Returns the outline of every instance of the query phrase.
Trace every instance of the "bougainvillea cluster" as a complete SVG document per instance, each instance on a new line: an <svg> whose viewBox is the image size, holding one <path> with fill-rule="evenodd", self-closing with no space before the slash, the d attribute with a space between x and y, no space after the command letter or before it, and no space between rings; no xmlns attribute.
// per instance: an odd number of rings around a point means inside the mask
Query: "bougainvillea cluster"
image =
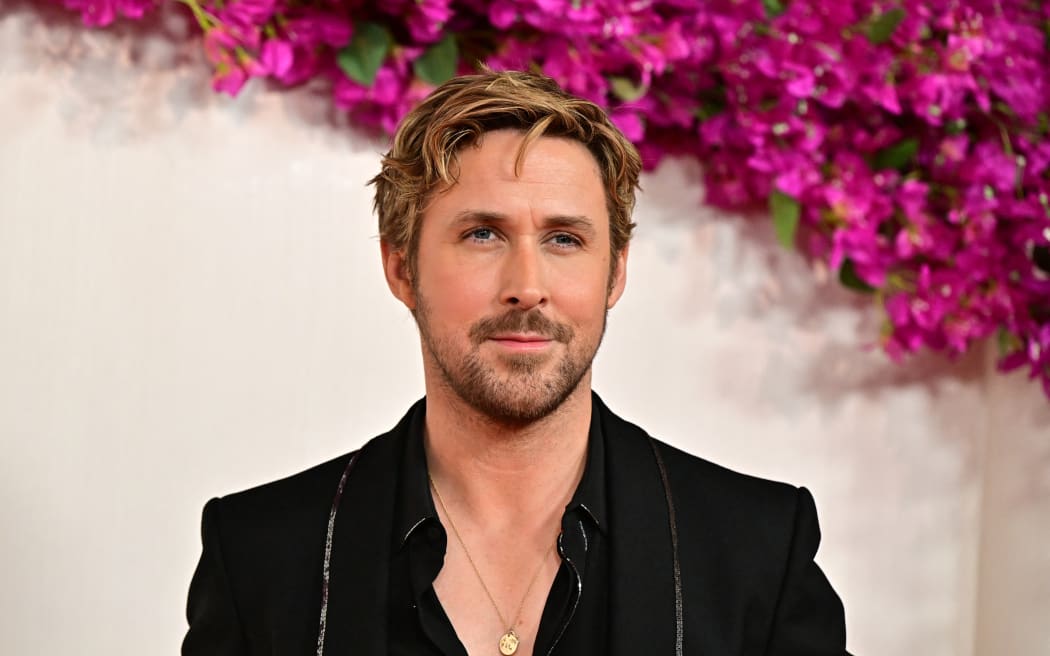
<svg viewBox="0 0 1050 656"><path fill-rule="evenodd" d="M886 317L880 345L895 359L925 348L961 355L980 339L997 338L1003 369L1026 367L1050 394L1050 3L1034 0L829 0L815 3L772 0L178 0L189 7L203 31L215 89L235 95L250 78L261 76L291 87L319 77L329 82L335 102L365 127L390 133L404 114L443 79L481 67L543 70L569 91L605 106L651 168L669 154L692 155L703 163L708 203L733 210L767 204L779 239L830 265L844 285L873 296ZM106 25L119 16L138 18L159 0L60 0L91 25Z"/></svg>

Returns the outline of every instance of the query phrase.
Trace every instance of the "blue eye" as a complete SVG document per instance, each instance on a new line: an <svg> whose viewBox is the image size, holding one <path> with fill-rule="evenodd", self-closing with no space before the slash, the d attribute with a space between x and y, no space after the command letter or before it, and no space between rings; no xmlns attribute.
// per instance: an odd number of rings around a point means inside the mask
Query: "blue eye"
<svg viewBox="0 0 1050 656"><path fill-rule="evenodd" d="M570 248L578 246L581 244L580 240L571 234L564 233L560 233L553 236L552 240L555 245L562 248Z"/></svg>
<svg viewBox="0 0 1050 656"><path fill-rule="evenodd" d="M469 233L468 237L474 241L481 242L491 241L494 236L494 231L489 228L476 228Z"/></svg>

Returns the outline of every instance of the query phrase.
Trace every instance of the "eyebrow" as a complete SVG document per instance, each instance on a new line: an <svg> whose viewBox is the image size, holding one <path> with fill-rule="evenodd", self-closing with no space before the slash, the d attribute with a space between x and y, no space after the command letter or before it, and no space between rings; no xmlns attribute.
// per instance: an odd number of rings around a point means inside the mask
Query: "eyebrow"
<svg viewBox="0 0 1050 656"><path fill-rule="evenodd" d="M465 228L472 224L480 222L499 226L507 224L511 221L510 217L502 213L482 210L463 210L456 214L450 226L455 229ZM588 236L593 236L596 232L594 222L588 217L581 215L552 215L544 217L542 225L543 229L560 228L572 229L579 232L584 233Z"/></svg>

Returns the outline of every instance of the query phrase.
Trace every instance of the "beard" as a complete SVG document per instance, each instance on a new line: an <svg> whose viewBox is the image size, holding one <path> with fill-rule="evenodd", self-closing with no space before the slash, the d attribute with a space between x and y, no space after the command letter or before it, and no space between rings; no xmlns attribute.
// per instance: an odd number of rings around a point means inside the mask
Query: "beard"
<svg viewBox="0 0 1050 656"><path fill-rule="evenodd" d="M553 321L537 309L525 311L511 310L497 317L482 319L472 325L468 333L470 346L466 353L451 339L435 335L430 324L428 307L423 297L417 293L417 309L414 313L425 351L439 372L443 383L468 405L492 421L503 425L520 426L542 419L556 411L577 388L590 369L604 334L606 321L603 316L601 333L594 339L579 339L570 326ZM541 335L564 346L564 354L540 353L499 354L498 359L504 366L502 371L490 360L483 356L481 347L490 337L501 333L528 333ZM549 365L552 358L558 358L552 369Z"/></svg>

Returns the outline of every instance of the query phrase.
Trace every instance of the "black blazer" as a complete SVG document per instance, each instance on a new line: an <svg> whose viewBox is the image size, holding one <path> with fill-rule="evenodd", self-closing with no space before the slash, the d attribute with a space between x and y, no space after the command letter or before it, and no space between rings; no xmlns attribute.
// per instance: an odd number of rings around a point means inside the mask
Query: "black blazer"
<svg viewBox="0 0 1050 656"><path fill-rule="evenodd" d="M599 413L605 438L610 560L608 643L613 655L665 654L669 656L840 656L846 655L843 604L813 560L820 537L813 500L807 490L738 474L651 439L643 430L617 417L594 395L593 411ZM202 525L203 552L190 586L188 608L189 629L182 647L183 656L303 656L317 653L326 536L338 484L352 454L348 454L282 480L206 503ZM386 653L388 570L398 464L412 414L426 412L420 400L392 431L370 441L358 452L339 502L332 532L324 655L381 655Z"/></svg>

